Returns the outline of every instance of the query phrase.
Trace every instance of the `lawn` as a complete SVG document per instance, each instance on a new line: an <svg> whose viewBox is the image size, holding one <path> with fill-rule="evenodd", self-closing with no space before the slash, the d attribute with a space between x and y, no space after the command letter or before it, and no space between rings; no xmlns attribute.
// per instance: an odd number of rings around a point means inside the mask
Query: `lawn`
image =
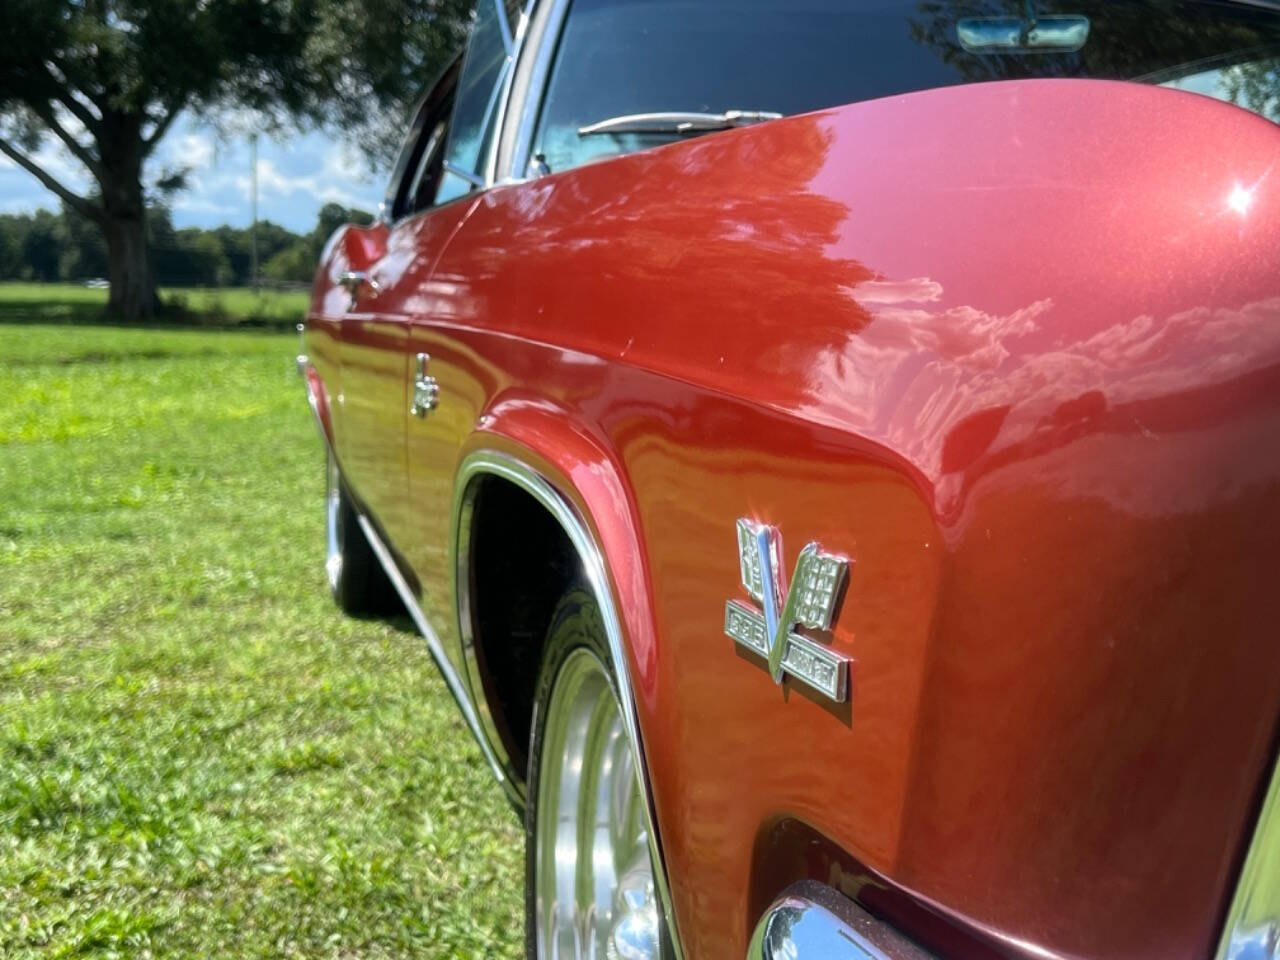
<svg viewBox="0 0 1280 960"><path fill-rule="evenodd" d="M522 834L409 622L356 621L342 617L327 598L322 567L322 454L293 366L295 338L279 334L0 324L0 763L0 957L489 957L518 955L521 942Z"/></svg>
<svg viewBox="0 0 1280 960"><path fill-rule="evenodd" d="M160 322L218 326L260 326L290 328L300 320L305 312L309 296L305 291L254 290L247 288L174 288L160 290L161 300L169 312ZM0 282L0 320L37 320L45 322L95 322L100 318L107 304L108 291L69 283L53 284Z"/></svg>

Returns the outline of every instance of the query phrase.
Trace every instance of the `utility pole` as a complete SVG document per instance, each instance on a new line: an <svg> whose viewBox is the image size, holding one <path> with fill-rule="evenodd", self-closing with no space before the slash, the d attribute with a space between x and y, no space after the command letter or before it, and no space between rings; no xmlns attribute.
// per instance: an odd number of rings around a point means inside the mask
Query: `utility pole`
<svg viewBox="0 0 1280 960"><path fill-rule="evenodd" d="M252 216L250 243L251 261L251 283L254 290L258 289L258 260L256 238L258 215L258 166L257 157L258 135L255 131L251 136L250 140L251 156L251 218Z"/></svg>

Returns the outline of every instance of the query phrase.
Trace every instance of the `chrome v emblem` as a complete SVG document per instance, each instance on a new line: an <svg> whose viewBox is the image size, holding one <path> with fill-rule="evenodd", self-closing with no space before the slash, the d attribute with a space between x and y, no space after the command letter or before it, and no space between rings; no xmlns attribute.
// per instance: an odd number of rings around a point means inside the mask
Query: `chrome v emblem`
<svg viewBox="0 0 1280 960"><path fill-rule="evenodd" d="M726 604L725 631L730 638L765 658L774 681L780 684L785 673L840 703L847 698L848 659L809 638L793 631L797 625L814 630L829 631L835 618L848 574L849 561L843 557L823 552L817 543L811 542L801 550L789 590L783 581L780 536L776 528L743 519L737 521L738 547L742 584L762 610L732 599Z"/></svg>

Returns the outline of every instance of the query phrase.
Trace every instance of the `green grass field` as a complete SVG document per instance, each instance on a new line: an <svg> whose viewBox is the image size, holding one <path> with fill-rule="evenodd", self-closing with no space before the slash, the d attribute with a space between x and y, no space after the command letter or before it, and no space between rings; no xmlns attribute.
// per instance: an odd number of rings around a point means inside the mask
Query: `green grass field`
<svg viewBox="0 0 1280 960"><path fill-rule="evenodd" d="M282 328L291 327L303 318L308 302L308 293L299 291L254 290L246 288L209 289L201 288L177 288L160 290L161 301L168 309L168 314L158 322L219 326L253 325ZM101 317L107 303L108 291L75 284L51 284L0 282L0 320L72 323L94 323Z"/></svg>
<svg viewBox="0 0 1280 960"><path fill-rule="evenodd" d="M123 329L13 323L0 326L0 753L0 957L502 957L520 953L523 835L410 625L344 619L327 598L322 567L322 453L292 363L296 339L278 334Z"/></svg>

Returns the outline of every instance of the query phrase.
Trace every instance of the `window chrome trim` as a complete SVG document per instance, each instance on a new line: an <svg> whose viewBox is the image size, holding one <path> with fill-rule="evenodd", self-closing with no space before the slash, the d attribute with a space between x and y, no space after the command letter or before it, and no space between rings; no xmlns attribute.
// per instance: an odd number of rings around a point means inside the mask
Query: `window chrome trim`
<svg viewBox="0 0 1280 960"><path fill-rule="evenodd" d="M503 0L493 0L496 9L505 52L509 61L511 59L513 51L513 41L512 32Z"/></svg>
<svg viewBox="0 0 1280 960"><path fill-rule="evenodd" d="M485 184L484 178L455 164L451 161L445 160L443 163L443 169L447 172L464 180L471 184L472 188L483 188ZM444 204L439 204L435 206L441 206Z"/></svg>
<svg viewBox="0 0 1280 960"><path fill-rule="evenodd" d="M504 130L509 112L514 79L526 40L531 10L535 0L528 0L521 13L520 18L515 30L513 43L508 48L508 56L500 89L494 128L494 134L488 146L488 151L483 168L486 188L494 185L498 181L497 167ZM500 4L503 0L494 0Z"/></svg>
<svg viewBox="0 0 1280 960"><path fill-rule="evenodd" d="M1226 921L1215 960L1275 960L1280 957L1280 763L1273 771Z"/></svg>
<svg viewBox="0 0 1280 960"><path fill-rule="evenodd" d="M509 160L501 174L501 183L518 183L530 179L527 170L531 153L534 130L548 79L552 62L571 0L542 0L533 16L545 16L546 20L541 26L536 50L532 51L529 76L519 103L514 105L517 110L514 130L509 132L512 139ZM526 14L524 20L529 21L532 15Z"/></svg>
<svg viewBox="0 0 1280 960"><path fill-rule="evenodd" d="M509 78L515 63L511 28L503 0L493 0L503 45L504 58L499 75L490 94L481 118L480 135L482 141L492 119L495 123L494 134L487 145L484 157L476 156L477 170L464 173L461 168L445 160L445 169L471 182L473 189L485 190L493 183L490 171L500 131L499 123L505 106L506 93L509 87ZM466 68L466 58L470 53L476 27L473 22L463 54L462 68L459 74L459 87ZM450 116L450 135L453 131L453 121L457 106L455 101L454 111ZM452 140L445 144L446 153Z"/></svg>
<svg viewBox="0 0 1280 960"><path fill-rule="evenodd" d="M645 809L651 856L655 866L655 881L677 960L683 958L654 811L651 784L640 736L628 661L619 617L608 578L606 560L591 531L568 499L541 473L508 454L484 448L468 455L460 465L455 481L455 495L452 513L452 541L455 609L469 699L478 704L484 703L483 688L475 656L470 590L470 521L481 477L494 476L511 483L534 498L548 512L565 533L581 563L588 584L599 606L621 701L623 725L637 760L636 768ZM486 705L478 714L490 730L496 735L495 723Z"/></svg>
<svg viewBox="0 0 1280 960"><path fill-rule="evenodd" d="M931 956L886 923L877 919L831 888L814 880L802 880L791 886L767 909L756 927L748 946L747 960L931 960Z"/></svg>

